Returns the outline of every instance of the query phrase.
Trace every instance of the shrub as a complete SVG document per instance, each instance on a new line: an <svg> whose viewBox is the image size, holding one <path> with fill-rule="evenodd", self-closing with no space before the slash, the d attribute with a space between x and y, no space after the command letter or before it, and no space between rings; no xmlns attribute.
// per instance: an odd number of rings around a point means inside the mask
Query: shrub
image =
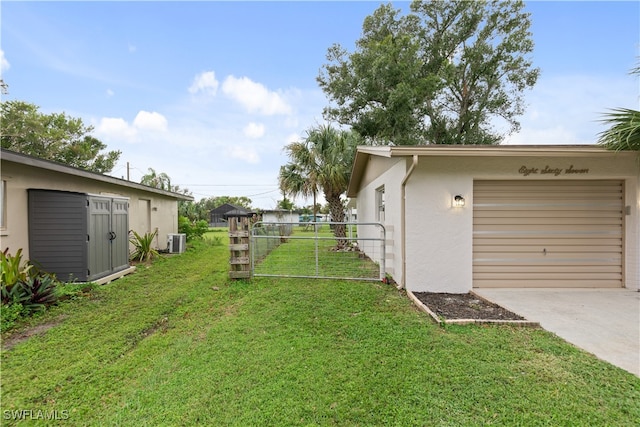
<svg viewBox="0 0 640 427"><path fill-rule="evenodd" d="M132 230L134 237L130 239L130 243L134 245L135 249L130 258L135 261L146 262L150 262L152 258L159 255L158 251L152 247L153 241L157 234L157 229L152 233L146 233L143 235L141 235L136 232Z"/></svg>
<svg viewBox="0 0 640 427"><path fill-rule="evenodd" d="M21 288L21 294L20 302L28 314L39 311L43 311L47 307L56 303L57 299L56 289L57 283L54 276L47 274L42 274L29 278L25 281L20 282L15 286Z"/></svg>
<svg viewBox="0 0 640 427"><path fill-rule="evenodd" d="M191 241L195 239L200 239L209 229L207 220L201 220L192 222L186 217L180 216L178 223L178 229L179 233L185 233L187 241Z"/></svg>
<svg viewBox="0 0 640 427"><path fill-rule="evenodd" d="M33 267L28 261L22 261L22 248L19 249L14 256L8 253L8 248L0 254L0 282L4 288L5 287L10 288L19 281L23 281L27 279L30 271Z"/></svg>

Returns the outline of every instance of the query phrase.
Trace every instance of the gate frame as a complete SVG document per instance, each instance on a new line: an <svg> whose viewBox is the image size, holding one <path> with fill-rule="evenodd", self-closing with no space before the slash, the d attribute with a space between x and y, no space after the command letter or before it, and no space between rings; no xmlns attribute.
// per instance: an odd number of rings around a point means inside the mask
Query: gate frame
<svg viewBox="0 0 640 427"><path fill-rule="evenodd" d="M379 238L355 238L348 236L352 234L351 228L347 228L347 240L362 241L381 241L381 257L378 263L380 267L378 280L384 281L386 277L386 229L383 223L377 222L333 222L329 221L325 222L266 222L260 221L253 224L250 231L250 266L251 276L265 277L299 278L322 279L332 279L362 281L373 281L377 279L369 278L343 277L329 276L319 276L318 255L319 255L318 244L318 240L336 240L336 236L326 237L322 237L318 236L318 226L345 225L345 227L367 225L379 226L382 231L382 236ZM255 239L260 237L254 235L254 230L266 225L281 226L314 226L314 237L276 236L281 238L285 237L289 239L314 239L315 243L315 275L293 275L271 274L255 274Z"/></svg>

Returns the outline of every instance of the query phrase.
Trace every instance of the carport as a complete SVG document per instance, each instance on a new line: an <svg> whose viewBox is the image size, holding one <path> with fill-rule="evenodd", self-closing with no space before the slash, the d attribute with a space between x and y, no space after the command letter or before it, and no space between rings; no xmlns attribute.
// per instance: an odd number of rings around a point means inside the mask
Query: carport
<svg viewBox="0 0 640 427"><path fill-rule="evenodd" d="M473 291L483 297L523 316L528 320L539 322L543 328L597 357L634 374L640 377L640 292L624 288L611 289L511 288L478 288Z"/></svg>

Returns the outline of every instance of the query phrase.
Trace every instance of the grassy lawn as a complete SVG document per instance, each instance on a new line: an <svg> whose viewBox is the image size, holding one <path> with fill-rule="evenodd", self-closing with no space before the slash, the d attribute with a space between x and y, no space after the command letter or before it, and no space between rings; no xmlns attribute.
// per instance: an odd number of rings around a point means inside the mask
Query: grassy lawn
<svg viewBox="0 0 640 427"><path fill-rule="evenodd" d="M326 225L318 232L314 232L312 228L305 230L300 227L294 227L292 235L288 236L282 244L279 237L255 237L258 246L265 247L261 252L270 254L264 259L256 260L255 272L259 275L277 274L283 276L304 276L361 278L372 279L380 277L380 266L356 251L335 251L336 241L330 228ZM269 246L269 251L265 250Z"/></svg>
<svg viewBox="0 0 640 427"><path fill-rule="evenodd" d="M394 288L380 283L319 280L256 278L252 282L227 280L228 248L204 243L181 255L161 259L148 268L141 266L136 273L95 290L86 298L65 302L31 323L56 325L6 351L4 336L2 355L2 425L12 425L9 411L30 410L33 417L57 412L66 425L227 425L249 426L278 425L439 425L443 426L504 425L548 425L631 426L640 421L640 379L579 350L545 331L499 326L436 326Z"/></svg>

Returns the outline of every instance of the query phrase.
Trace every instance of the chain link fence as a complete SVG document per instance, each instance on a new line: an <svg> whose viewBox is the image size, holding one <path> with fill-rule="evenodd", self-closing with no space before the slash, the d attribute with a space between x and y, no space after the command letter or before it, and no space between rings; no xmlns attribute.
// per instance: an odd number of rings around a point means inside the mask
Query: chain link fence
<svg viewBox="0 0 640 427"><path fill-rule="evenodd" d="M385 230L383 225L378 223L320 222L298 223L259 223L254 224L251 233L251 267L254 276L314 278L323 278L376 281L385 279ZM338 239L334 235L335 227L344 227L346 236Z"/></svg>

